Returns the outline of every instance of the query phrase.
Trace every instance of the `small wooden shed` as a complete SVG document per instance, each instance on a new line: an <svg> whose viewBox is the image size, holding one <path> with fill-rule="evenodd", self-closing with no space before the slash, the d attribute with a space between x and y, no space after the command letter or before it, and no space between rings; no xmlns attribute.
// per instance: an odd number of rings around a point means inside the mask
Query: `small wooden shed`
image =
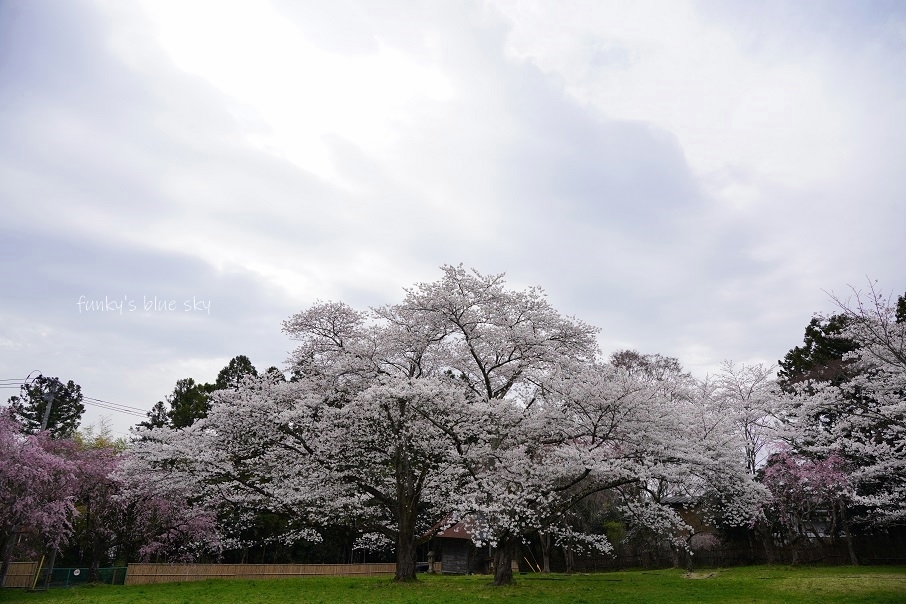
<svg viewBox="0 0 906 604"><path fill-rule="evenodd" d="M436 554L439 559L442 574L483 574L488 572L489 557L482 548L477 548L472 541L472 535L466 523L460 522L437 532L432 539Z"/></svg>

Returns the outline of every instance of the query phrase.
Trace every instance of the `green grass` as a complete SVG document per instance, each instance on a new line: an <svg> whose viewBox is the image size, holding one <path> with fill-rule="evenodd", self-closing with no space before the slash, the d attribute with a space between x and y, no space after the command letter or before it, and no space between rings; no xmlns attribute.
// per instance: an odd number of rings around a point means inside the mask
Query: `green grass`
<svg viewBox="0 0 906 604"><path fill-rule="evenodd" d="M691 576L679 570L637 571L572 575L520 575L513 587L493 588L487 576L459 577L422 576L417 584L396 585L388 578L342 578L336 577L271 580L220 580L141 586L89 586L35 593L8 589L0 590L0 603L81 604L296 604L450 604L466 602L571 604L628 603L650 604L683 603L855 603L878 604L906 603L906 567L842 567L796 568L762 566L700 571Z"/></svg>

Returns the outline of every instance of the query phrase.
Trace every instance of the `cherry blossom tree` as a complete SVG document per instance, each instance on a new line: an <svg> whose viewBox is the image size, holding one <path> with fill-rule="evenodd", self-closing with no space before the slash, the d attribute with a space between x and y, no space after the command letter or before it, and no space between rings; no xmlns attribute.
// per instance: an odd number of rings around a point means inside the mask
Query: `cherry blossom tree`
<svg viewBox="0 0 906 604"><path fill-rule="evenodd" d="M342 407L324 408L320 421L298 422L300 428L292 431L293 440L315 459L319 467L342 485L346 494L339 512L370 534L374 533L394 544L398 560L397 580L414 578L415 546L431 537L426 533L437 518L447 512L444 508L457 487L464 485L467 477L460 460L477 431L474 414L467 404L461 386L443 378L426 378L415 380L396 378L368 388ZM287 418L293 423L301 415L292 412Z"/></svg>
<svg viewBox="0 0 906 604"><path fill-rule="evenodd" d="M669 447L674 453L670 466L671 472L646 485L646 490L654 500L679 496L695 501L699 513L716 522L720 521L735 525L747 523L758 513L757 500L763 496L747 469L748 452L753 449L751 425L753 417L761 418L764 412L750 404L756 399L765 402L764 397L752 395L764 387L765 368L758 367L747 373L744 365L739 372L733 364L725 364L723 373L716 378L697 379L683 371L678 359L656 355L640 355L633 351L623 351L612 356L612 362L642 382L651 393L649 404L666 418L667 429L658 436L664 447ZM748 381L740 376L747 376L752 379Z"/></svg>
<svg viewBox="0 0 906 604"><path fill-rule="evenodd" d="M542 393L567 368L593 362L598 352L595 338L597 329L578 320L560 315L547 301L540 287L515 292L506 288L503 275L484 275L445 265L443 279L433 283L421 283L410 289L401 305L379 311L392 324L411 334L410 324L433 334L438 345L430 346L426 358L433 367L444 371L466 387L474 412L480 416L483 429L479 443L463 458L474 480L466 490L461 512L470 513L484 527L485 539L497 546L495 583L510 582L510 562L514 549L526 531L554 525L553 520L567 511L569 501L578 501L584 496L567 486L575 479L573 463L559 476L548 473L557 466L547 454L556 447L538 447L538 438L552 429L544 424L553 420L538 402ZM561 493L559 504L541 504L552 493ZM540 493L539 505L531 505L531 495ZM541 487L538 481L552 481Z"/></svg>
<svg viewBox="0 0 906 604"><path fill-rule="evenodd" d="M89 579L98 579L98 569L103 559L117 549L125 560L154 555L177 559L189 559L202 548L216 548L218 539L213 513L203 507L190 505L190 494L184 485L158 485L153 476L134 471L130 474L121 474L123 462L132 456L125 443L113 439L103 425L96 434L92 429L84 430L73 439L51 438L50 430L26 435L7 409L0 407L0 538L2 542L3 565L0 574L5 573L20 535L30 537L21 541L35 553L49 549L51 568L58 552L71 547L80 561L88 560Z"/></svg>
<svg viewBox="0 0 906 604"><path fill-rule="evenodd" d="M460 513L472 519L472 532L479 544L489 543L495 547L495 585L512 582L511 561L520 542L533 532L551 535L560 543L568 541L574 548L580 544L607 552L612 548L604 536L574 531L567 521L567 515L578 503L595 493L641 482L640 465L635 463L633 447L626 440L631 429L626 420L637 402L644 406L642 388L624 373L625 381L615 379L617 371L599 365L571 375L551 379L523 404L507 399L494 400L489 408L481 445L473 453L476 478L459 503Z"/></svg>
<svg viewBox="0 0 906 604"><path fill-rule="evenodd" d="M679 368L677 361L656 355L621 354L615 356L616 364L590 363L567 368L544 385L526 405L511 404L505 399L492 408L484 451L476 449L479 455L490 461L483 466L461 509L473 515L479 539L496 545L495 584L511 582L510 558L519 542L532 532L552 536L557 542L607 552L613 548L604 535L579 531L569 523L570 512L585 499L599 493L608 493L620 513L635 525L676 541L677 547L686 548L687 542L680 537L691 529L665 501L670 495L692 495L702 501L701 510L740 524L752 520L758 489L733 451L741 449L739 440L714 414L704 421L702 409L695 404L690 388L695 382Z"/></svg>
<svg viewBox="0 0 906 604"><path fill-rule="evenodd" d="M764 461L771 444L778 441L778 432L779 418L785 406L784 398L773 376L775 368L761 364L749 365L745 364L737 365L727 360L714 380L716 389L712 396L717 407L715 412L724 416L738 433L743 443L745 464L750 475L755 476L759 465Z"/></svg>
<svg viewBox="0 0 906 604"><path fill-rule="evenodd" d="M857 346L844 357L852 372L852 377L838 385L831 383L804 383L797 400L789 438L794 447L818 458L835 454L845 459L850 468L856 491L853 501L872 510L871 521L898 522L906 518L906 383L906 325L897 313L898 305L892 298L881 294L873 285L866 295L856 291L850 300L835 299L847 323L842 335Z"/></svg>
<svg viewBox="0 0 906 604"><path fill-rule="evenodd" d="M833 454L823 459L810 459L785 450L772 455L765 469L762 482L770 492L769 510L771 518L781 527L785 543L793 544L808 536L821 541L829 537L834 539L844 530L852 562L858 564L852 543L846 508L853 495L852 485L843 458Z"/></svg>
<svg viewBox="0 0 906 604"><path fill-rule="evenodd" d="M458 458L457 446L464 451L474 429L461 385L447 378L386 378L339 404L307 382L275 382L265 377L248 380L241 389L218 392L209 417L184 430L155 430L135 444L136 452L162 481L176 480L219 502L223 510L266 510L290 519L285 539L319 540L318 528L345 524L356 527L363 535L360 545L389 542L397 548L399 581L415 578L415 545L429 537L424 534L444 510L451 489L465 480L465 471Z"/></svg>
<svg viewBox="0 0 906 604"><path fill-rule="evenodd" d="M156 476L137 470L142 464L133 464L133 453L129 450L120 455L119 464L111 476L118 482L119 491L112 499L105 502L104 524L116 527L116 533L108 544L122 551L122 559L147 561L153 558L182 562L194 561L203 555L218 555L223 546L222 536L215 511L208 502L197 500L194 492L186 485L158 481Z"/></svg>
<svg viewBox="0 0 906 604"><path fill-rule="evenodd" d="M184 430L157 430L146 433L134 444L136 454L147 465L143 473L153 474L160 483L191 485L198 498L218 501L222 512L241 518L243 510L265 510L289 519L287 541L302 538L318 540L317 528L347 522L364 532L379 534L412 555L401 557L403 568L410 557L414 576L414 544L416 515L424 512L424 500L443 494L441 477L449 470L449 449L439 439L445 436L424 419L425 415L436 422L449 409L455 411L463 405L444 405L444 397L462 398L461 387L450 389L442 380L392 381L361 391L341 406L306 382L278 383L266 377L248 380L241 389L217 392L209 417Z"/></svg>
<svg viewBox="0 0 906 604"><path fill-rule="evenodd" d="M120 524L116 513L119 509L118 495L120 490L120 483L111 475L119 465L118 453L110 446L96 446L81 449L74 456L77 480L76 501L79 513L74 523L75 532L74 540L82 555L87 557L89 569L89 581L99 580L98 570L103 556L118 543Z"/></svg>
<svg viewBox="0 0 906 604"><path fill-rule="evenodd" d="M73 544L78 550L79 559L88 563L90 581L99 579L98 570L103 562L110 562L113 556L125 560L146 560L154 556L171 560L190 561L203 552L216 552L219 548L219 535L216 529L216 514L204 506L192 505L191 494L185 489L171 484L162 487L152 476L138 472L136 464L128 464L132 453L129 449L119 450L103 437L103 432L99 437L83 440L82 445L70 455L76 467L75 503L78 513L73 522Z"/></svg>
<svg viewBox="0 0 906 604"><path fill-rule="evenodd" d="M516 437L529 423L516 418L520 410L530 410L535 392L567 363L589 362L596 356L595 328L576 320L561 316L548 302L538 287L516 292L506 288L503 275L485 275L459 267L445 266L442 280L418 284L407 291L401 304L373 309L371 318L377 325L364 327L365 315L341 305L329 305L298 315L285 324L285 330L304 343L293 357L302 374L318 377L330 376L332 388L346 393L383 375L399 375L416 381L443 376L453 380L449 387L465 390L456 421L431 419L445 437L437 446L449 448L473 477L482 477L486 484L494 482L487 473L488 457L465 445L475 441L500 452L505 438ZM474 483L467 490L480 491L481 487ZM483 432L475 434L474 425L482 426ZM534 438L530 429L521 438ZM450 426L466 426L463 433Z"/></svg>
<svg viewBox="0 0 906 604"><path fill-rule="evenodd" d="M415 285L401 303L361 312L341 303L320 303L291 317L284 325L285 332L301 343L290 360L296 381L284 384L252 379L235 392L218 392L207 420L178 434L164 429L143 433L138 451L163 469L181 465L198 479L199 489L218 489L222 500L238 506L262 505L293 518L298 535L316 538L311 531L326 522L348 522L393 542L397 550L397 580L413 580L415 544L430 537L423 532L450 510L439 507L481 467L470 462L469 453L479 440L477 433L492 401L525 405L527 395L564 361L594 358L596 330L576 320L560 317L537 288L519 292L506 289L502 275L486 276L457 267L444 267L441 281Z"/></svg>
<svg viewBox="0 0 906 604"><path fill-rule="evenodd" d="M52 440L48 431L32 434L22 434L20 425L15 421L7 408L0 407L0 541L2 545L2 567L0 571L0 585L5 577L20 533L29 533L42 543L55 550L62 546L72 533L71 520L75 512L74 506L76 482L75 468L65 451L69 442Z"/></svg>

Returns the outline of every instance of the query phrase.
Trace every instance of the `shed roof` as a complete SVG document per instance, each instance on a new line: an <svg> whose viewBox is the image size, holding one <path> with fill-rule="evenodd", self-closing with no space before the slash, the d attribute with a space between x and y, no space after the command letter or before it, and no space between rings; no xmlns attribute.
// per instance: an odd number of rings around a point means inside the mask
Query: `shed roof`
<svg viewBox="0 0 906 604"><path fill-rule="evenodd" d="M435 534L435 537L441 538L460 539L467 539L471 540L472 536L471 532L469 531L464 522L459 522Z"/></svg>

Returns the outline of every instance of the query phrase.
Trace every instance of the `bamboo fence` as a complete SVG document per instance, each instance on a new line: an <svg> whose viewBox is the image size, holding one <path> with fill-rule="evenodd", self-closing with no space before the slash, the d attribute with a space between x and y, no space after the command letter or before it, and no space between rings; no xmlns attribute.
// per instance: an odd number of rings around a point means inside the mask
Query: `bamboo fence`
<svg viewBox="0 0 906 604"><path fill-rule="evenodd" d="M125 585L136 585L204 580L218 578L266 579L314 576L368 576L391 575L395 573L396 564L391 563L345 564L167 564L139 563L129 564L125 581Z"/></svg>
<svg viewBox="0 0 906 604"><path fill-rule="evenodd" d="M38 568L38 562L11 562L7 575L2 587L11 588L32 588Z"/></svg>

